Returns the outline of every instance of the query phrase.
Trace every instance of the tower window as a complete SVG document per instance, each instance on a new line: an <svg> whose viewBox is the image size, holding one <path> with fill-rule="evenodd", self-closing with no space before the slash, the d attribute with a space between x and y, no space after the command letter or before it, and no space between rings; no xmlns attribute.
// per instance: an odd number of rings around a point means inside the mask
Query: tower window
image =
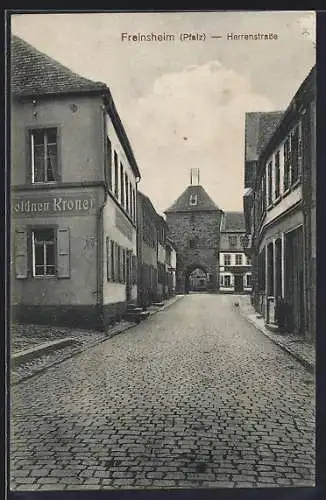
<svg viewBox="0 0 326 500"><path fill-rule="evenodd" d="M189 204L193 206L196 205L197 205L197 194L192 194L190 195Z"/></svg>

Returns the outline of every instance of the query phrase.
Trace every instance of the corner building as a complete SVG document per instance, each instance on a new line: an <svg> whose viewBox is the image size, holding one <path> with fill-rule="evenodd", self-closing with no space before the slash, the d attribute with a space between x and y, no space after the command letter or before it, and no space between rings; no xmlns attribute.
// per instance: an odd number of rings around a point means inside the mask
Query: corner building
<svg viewBox="0 0 326 500"><path fill-rule="evenodd" d="M13 321L74 326L100 329L122 317L128 303L137 300L136 255L136 192L140 173L129 142L109 90L105 84L91 81L79 76L17 37L12 37L11 58L11 134L12 228L11 297Z"/></svg>

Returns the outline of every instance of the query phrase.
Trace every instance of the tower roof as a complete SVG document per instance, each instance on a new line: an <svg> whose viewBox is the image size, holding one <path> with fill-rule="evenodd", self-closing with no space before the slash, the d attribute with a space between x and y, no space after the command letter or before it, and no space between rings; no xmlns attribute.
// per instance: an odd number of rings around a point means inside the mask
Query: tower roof
<svg viewBox="0 0 326 500"><path fill-rule="evenodd" d="M164 213L185 212L203 211L206 212L219 211L219 208L210 197L205 190L201 185L189 185L186 189L177 199Z"/></svg>
<svg viewBox="0 0 326 500"><path fill-rule="evenodd" d="M25 41L16 36L12 36L11 43L11 87L13 95L22 96L30 96L87 92L99 92L108 88L104 83L92 81L77 74L45 54L41 52Z"/></svg>

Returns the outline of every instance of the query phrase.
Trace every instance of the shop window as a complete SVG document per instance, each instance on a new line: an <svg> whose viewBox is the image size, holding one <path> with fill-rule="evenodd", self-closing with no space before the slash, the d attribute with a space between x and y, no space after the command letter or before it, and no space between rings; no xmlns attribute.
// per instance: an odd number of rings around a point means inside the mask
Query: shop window
<svg viewBox="0 0 326 500"><path fill-rule="evenodd" d="M224 265L226 266L230 266L231 264L231 255L229 254L224 254Z"/></svg>
<svg viewBox="0 0 326 500"><path fill-rule="evenodd" d="M246 276L246 287L249 288L252 286L252 278L250 274L249 274L247 275Z"/></svg>
<svg viewBox="0 0 326 500"><path fill-rule="evenodd" d="M235 264L238 265L242 265L242 254L236 254L235 257Z"/></svg>
<svg viewBox="0 0 326 500"><path fill-rule="evenodd" d="M251 265L251 258L247 256L246 259L246 265L249 265L247 266Z"/></svg>
<svg viewBox="0 0 326 500"><path fill-rule="evenodd" d="M44 183L55 182L58 177L58 132L56 127L49 128L35 129L31 130L29 135L30 145L30 163L32 183Z"/></svg>

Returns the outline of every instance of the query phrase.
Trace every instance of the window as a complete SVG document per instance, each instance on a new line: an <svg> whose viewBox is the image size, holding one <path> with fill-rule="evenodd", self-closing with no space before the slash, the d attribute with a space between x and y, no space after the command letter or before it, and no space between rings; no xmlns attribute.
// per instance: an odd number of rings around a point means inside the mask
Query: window
<svg viewBox="0 0 326 500"><path fill-rule="evenodd" d="M122 248L121 251L121 257L122 263L121 261L122 267L121 265L122 269L121 278L122 283L125 283L126 281L126 249Z"/></svg>
<svg viewBox="0 0 326 500"><path fill-rule="evenodd" d="M265 212L266 208L266 172L264 172L262 179L262 215Z"/></svg>
<svg viewBox="0 0 326 500"><path fill-rule="evenodd" d="M252 279L251 281L251 276L252 275L248 274L246 276L246 287L249 288L252 286L251 283Z"/></svg>
<svg viewBox="0 0 326 500"><path fill-rule="evenodd" d="M128 176L126 172L125 175L125 207L128 214L129 212L129 187Z"/></svg>
<svg viewBox="0 0 326 500"><path fill-rule="evenodd" d="M272 192L273 186L272 173L272 169L273 165L271 160L268 164L268 204L269 206L272 202Z"/></svg>
<svg viewBox="0 0 326 500"><path fill-rule="evenodd" d="M57 137L57 128L46 128L42 129L35 129L30 132L30 151L31 165L32 183L42 183L55 182L58 176L58 167L57 162L58 158Z"/></svg>
<svg viewBox="0 0 326 500"><path fill-rule="evenodd" d="M278 151L275 156L275 198L277 199L280 195L280 151Z"/></svg>
<svg viewBox="0 0 326 500"><path fill-rule="evenodd" d="M107 148L106 155L106 161L105 165L106 169L105 175L106 173L106 181L109 189L112 190L112 147L110 139L107 136L107 141L106 150Z"/></svg>
<svg viewBox="0 0 326 500"><path fill-rule="evenodd" d="M133 210L133 191L132 184L130 181L129 186L129 212L130 216L133 220L134 217Z"/></svg>
<svg viewBox="0 0 326 500"><path fill-rule="evenodd" d="M125 207L125 194L124 177L124 171L122 163L120 161L120 202L122 207Z"/></svg>
<svg viewBox="0 0 326 500"><path fill-rule="evenodd" d="M250 257L247 256L246 259L246 263L247 265L251 265L251 261Z"/></svg>
<svg viewBox="0 0 326 500"><path fill-rule="evenodd" d="M290 141L291 140L287 139L284 144L284 191L285 191L289 188L290 184L291 168L291 156L290 145Z"/></svg>
<svg viewBox="0 0 326 500"><path fill-rule="evenodd" d="M115 177L115 188L114 192L117 199L119 195L119 165L118 156L116 151L114 151L114 159Z"/></svg>
<svg viewBox="0 0 326 500"><path fill-rule="evenodd" d="M236 254L235 257L235 264L238 265L242 265L242 254Z"/></svg>
<svg viewBox="0 0 326 500"><path fill-rule="evenodd" d="M292 162L291 169L292 167L291 183L295 183L298 179L299 175L299 130L298 126L297 126L291 135L291 150Z"/></svg>
<svg viewBox="0 0 326 500"><path fill-rule="evenodd" d="M233 236L229 236L229 245L232 247L237 246L237 236L235 235L231 235Z"/></svg>
<svg viewBox="0 0 326 500"><path fill-rule="evenodd" d="M15 229L15 271L17 279L26 279L30 276L39 278L44 277L70 278L70 233L69 228L65 228L41 227L43 228L23 229ZM30 240L30 245L27 244Z"/></svg>
<svg viewBox="0 0 326 500"><path fill-rule="evenodd" d="M197 194L192 194L190 195L189 204L193 206L196 205L197 205Z"/></svg>
<svg viewBox="0 0 326 500"><path fill-rule="evenodd" d="M110 245L110 249L111 273L111 280L114 281L116 280L116 275L115 256L115 251L116 245L115 247L115 242L111 240Z"/></svg>
<svg viewBox="0 0 326 500"><path fill-rule="evenodd" d="M230 275L225 275L224 278L224 287L228 288L231 287L231 279Z"/></svg>
<svg viewBox="0 0 326 500"><path fill-rule="evenodd" d="M231 265L231 255L229 254L224 254L224 265L227 266Z"/></svg>
<svg viewBox="0 0 326 500"><path fill-rule="evenodd" d="M41 230L37 230L32 232L32 240L33 262L33 276L51 276L55 275L56 270L55 261L55 238L53 229L45 229Z"/></svg>
<svg viewBox="0 0 326 500"><path fill-rule="evenodd" d="M196 238L194 238L190 240L189 243L189 247L192 249L196 248L197 244L196 246L197 241Z"/></svg>
<svg viewBox="0 0 326 500"><path fill-rule="evenodd" d="M110 281L111 277L111 264L110 245L111 243L109 237L106 237L106 252L107 270L107 281Z"/></svg>

